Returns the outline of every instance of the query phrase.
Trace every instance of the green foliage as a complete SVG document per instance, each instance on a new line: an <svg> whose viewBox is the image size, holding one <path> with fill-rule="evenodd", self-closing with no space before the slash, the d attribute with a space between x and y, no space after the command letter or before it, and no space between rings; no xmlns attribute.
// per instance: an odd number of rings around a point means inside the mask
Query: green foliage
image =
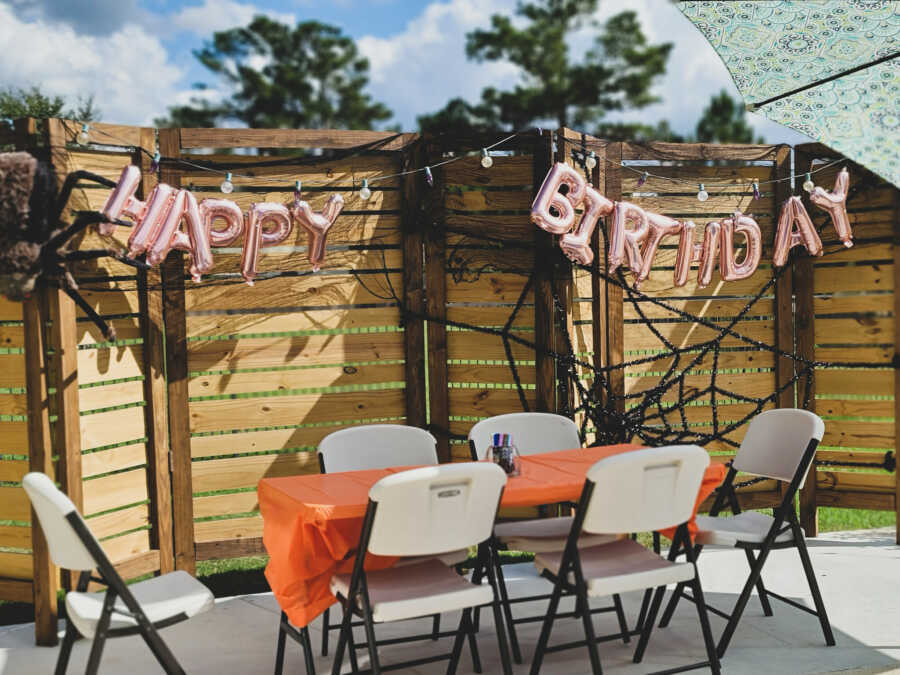
<svg viewBox="0 0 900 675"><path fill-rule="evenodd" d="M696 127L696 138L697 142L716 143L764 143L764 139L754 135L753 128L745 121L745 109L740 103L734 99L723 89L719 94L712 97Z"/></svg>
<svg viewBox="0 0 900 675"><path fill-rule="evenodd" d="M11 129L16 118L32 117L38 119L59 118L66 118L82 121L93 121L99 118L101 113L95 105L93 96L79 97L75 107L66 110L66 100L60 96L46 96L36 85L28 89L10 87L0 90L0 129Z"/></svg>
<svg viewBox="0 0 900 675"><path fill-rule="evenodd" d="M603 123L593 132L596 137L614 141L621 141L644 142L650 141L687 142L687 138L675 132L666 120L662 120L657 125L653 126L640 123L630 123L626 122L614 123Z"/></svg>
<svg viewBox="0 0 900 675"><path fill-rule="evenodd" d="M392 114L382 103L373 102L363 90L368 81L368 61L360 56L352 39L341 34L340 28L313 21L302 22L292 27L258 15L245 27L218 32L194 55L212 73L223 79L234 90L231 98L217 104L196 97L190 105L171 108L169 118L156 120L158 125L212 126L225 120L238 120L254 128L338 128L369 129L376 122L388 119Z"/></svg>
<svg viewBox="0 0 900 675"><path fill-rule="evenodd" d="M520 3L516 10L519 20L506 15L492 15L490 29L479 29L467 34L467 56L477 61L507 61L519 67L521 75L519 83L508 91L490 87L482 91L482 103L472 106L456 98L438 113L420 118L433 132L442 120L453 130L497 129L503 126L517 128L552 119L557 125L583 128L598 125L607 112L641 108L658 100L649 92L654 80L663 73L672 44L649 45L635 13L628 10L616 15L602 24L592 18L597 6L597 0L536 0ZM577 58L571 54L567 40L585 25L596 32L591 48Z"/></svg>

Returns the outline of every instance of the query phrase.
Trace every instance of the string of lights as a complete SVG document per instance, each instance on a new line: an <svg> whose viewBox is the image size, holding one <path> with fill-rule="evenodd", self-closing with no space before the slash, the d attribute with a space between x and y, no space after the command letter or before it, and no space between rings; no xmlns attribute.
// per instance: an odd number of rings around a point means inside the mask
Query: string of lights
<svg viewBox="0 0 900 675"><path fill-rule="evenodd" d="M471 156L480 154L482 167L489 170L494 164L491 152L532 130L543 136L544 130L539 127L513 132L478 151L460 151L445 159L435 163L403 171L362 179L358 193L361 199L368 200L371 196L371 184L405 176L422 173L429 186L433 185L433 169L451 164ZM151 169L155 171L162 164L179 165L225 177L219 187L224 194L231 194L235 188L233 179L237 177L244 181L273 182L270 178L235 172L232 167L224 168L203 164L180 157L161 156L158 150L151 154L146 148L133 146L103 130L94 128L93 133L103 135L122 147L138 149L152 159ZM697 199L702 202L708 201L710 194L707 188L733 192L741 186L735 183L705 183L696 179L667 176L649 171L645 168L603 157L604 161L638 175L637 187L642 187L649 181L665 181L678 184L698 185ZM806 172L792 173L787 176L765 180L752 179L743 189L752 193L755 199L761 198L761 186L794 181L802 177L804 190L810 192L816 187L811 177L845 161L838 159ZM587 151L583 141L581 152L573 151L573 155L589 170L594 170L599 158L594 150ZM91 126L84 122L80 131L72 135L79 145L89 145L91 141ZM258 163L266 166L291 164L299 162L301 158L290 157ZM311 162L309 157L302 157L303 163L326 163L333 160L329 158L316 158ZM349 149L349 157L364 149L372 149L370 144ZM304 184L300 179L294 181L294 191L300 192ZM305 186L326 186L331 183L310 182ZM401 135L397 134L380 142L390 141ZM73 132L67 125L66 131ZM236 162L235 168L242 166Z"/></svg>

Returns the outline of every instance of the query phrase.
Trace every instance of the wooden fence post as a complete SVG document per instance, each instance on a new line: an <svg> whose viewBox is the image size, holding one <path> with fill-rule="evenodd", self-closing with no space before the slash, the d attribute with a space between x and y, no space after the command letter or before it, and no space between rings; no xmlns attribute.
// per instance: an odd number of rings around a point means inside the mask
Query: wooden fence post
<svg viewBox="0 0 900 675"><path fill-rule="evenodd" d="M427 322L430 417L429 425L437 440L437 449L439 461L448 463L451 459L449 440L449 379L447 359L447 326L444 322L447 313L445 204L446 198L446 183L444 169L434 171L434 185L427 191L425 199L425 262L426 314L436 320ZM425 151L426 161L430 161L432 155L440 158L440 148L426 141Z"/></svg>
<svg viewBox="0 0 900 675"><path fill-rule="evenodd" d="M576 284L575 269L565 257L558 246L554 246L551 238L550 260L552 260L553 282L556 294L564 310L566 325L565 332L557 329L557 314L555 306L551 305L552 324L554 333L553 348L557 354L569 354L574 357L576 348L573 309L574 298L576 294ZM575 389L574 384L569 381L569 371L567 365L557 360L556 367L556 407L554 411L560 414L568 413L570 417L574 417ZM556 161L566 164L571 146L568 135L577 133L565 128L560 130L556 151ZM572 353L566 341L566 334L572 341ZM533 186L535 191L540 188L540 184Z"/></svg>
<svg viewBox="0 0 900 675"><path fill-rule="evenodd" d="M894 406L895 432L895 442L894 455L896 459L898 452L896 441L897 435L896 430L900 420L900 395L896 394L900 391L900 368L897 368L897 354L900 349L900 297L897 292L900 287L900 189L894 189L892 204L894 228L892 246L894 274L894 288L893 301L895 353L894 358L894 382L895 402ZM900 546L900 470L895 469L894 473L895 485L895 495L894 499L895 513L895 541Z"/></svg>
<svg viewBox="0 0 900 675"><path fill-rule="evenodd" d="M159 572L164 574L175 570L173 545L171 480L169 456L169 437L166 382L163 304L163 292L159 289L162 278L158 268L148 271L138 270L138 295L141 331L144 380L143 385L145 406L144 411L147 440L147 474L150 526L150 547L159 551ZM150 158L139 150L138 154L142 172L142 196L145 200L157 182L155 174L150 171ZM140 132L141 148L153 153L156 146L155 129L143 128Z"/></svg>
<svg viewBox="0 0 900 675"><path fill-rule="evenodd" d="M53 479L54 473L49 416L49 401L47 389L47 369L44 327L47 318L46 307L47 293L42 289L36 289L23 304L26 377L27 423L29 446L29 470L45 473ZM35 618L35 636L38 645L51 646L57 644L57 628L58 610L57 606L58 572L50 557L46 540L36 515L32 507L31 519L33 574L33 599Z"/></svg>
<svg viewBox="0 0 900 675"><path fill-rule="evenodd" d="M791 262L792 283L794 299L794 308L789 307L784 311L793 313L794 347L798 355L809 360L815 360L815 335L814 284L815 259L807 255L802 255ZM818 533L817 492L817 470L814 462L810 467L804 486L799 494L799 517L807 537L816 537ZM815 386L814 374L808 390L806 376L801 376L792 388L790 401L779 402L779 407L801 407L804 400L809 400L808 409L816 413ZM795 152L794 160L795 174L800 172L800 167L808 167L813 158L805 153ZM804 194L805 205L809 212L813 212L808 196ZM787 198L786 194L783 199L776 203L776 208ZM787 182L777 184L787 186ZM785 175L791 175L788 169ZM782 278L788 278L786 272ZM777 308L782 303L776 303Z"/></svg>
<svg viewBox="0 0 900 675"><path fill-rule="evenodd" d="M425 291L423 226L425 221L423 210L421 185L422 177L420 173L410 173L404 177L402 223L403 249L403 303L410 314L404 318L405 348L406 419L408 425L424 428L427 423L427 413L425 339ZM421 137L403 150L401 171L409 171L423 166L426 160Z"/></svg>
<svg viewBox="0 0 900 675"><path fill-rule="evenodd" d="M165 342L170 450L169 466L171 472L175 568L193 573L197 570L194 542L192 471L188 393L187 332L186 328L184 279L185 269L183 252L172 251L161 266L165 331ZM168 157L177 157L181 150L180 129L160 129L159 134L159 149L161 154ZM180 186L180 174L170 166L161 171L161 181L176 187Z"/></svg>
<svg viewBox="0 0 900 675"><path fill-rule="evenodd" d="M611 366L624 362L624 330L623 289L615 284L605 283L606 308L603 351L606 355L606 363ZM613 201L621 200L622 192L622 177L623 143L617 142L607 145L606 156L610 161L606 163L604 193L607 198ZM615 407L618 412L625 413L625 374L624 369L610 370L608 375L611 392L616 398Z"/></svg>
<svg viewBox="0 0 900 675"><path fill-rule="evenodd" d="M534 279L533 286L535 307L534 311L535 327L534 335L536 370L536 411L547 412L556 412L556 367L553 359L548 352L553 351L556 345L554 335L555 315L553 301L554 265L549 264L554 258L552 235L534 226ZM532 159L533 179L532 188L535 195L554 161L553 148L553 131L540 134L535 140ZM555 132L559 143L565 143L561 130Z"/></svg>

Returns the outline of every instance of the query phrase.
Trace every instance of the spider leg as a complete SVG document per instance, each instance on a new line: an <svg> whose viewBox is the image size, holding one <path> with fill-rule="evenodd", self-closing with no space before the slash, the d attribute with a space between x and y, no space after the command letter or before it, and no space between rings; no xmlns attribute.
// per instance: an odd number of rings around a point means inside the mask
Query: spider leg
<svg viewBox="0 0 900 675"><path fill-rule="evenodd" d="M130 227L134 224L120 219L108 219L99 212L91 211L80 212L73 223L52 237L43 247L45 251L55 251L58 249L76 234L91 225L102 222L112 222L116 224Z"/></svg>
<svg viewBox="0 0 900 675"><path fill-rule="evenodd" d="M67 176L60 190L57 200L57 209L54 215L54 220L58 222L71 196L72 191L79 180L84 179L91 180L105 187L113 188L118 184L109 179L89 171L81 170L71 173Z"/></svg>
<svg viewBox="0 0 900 675"><path fill-rule="evenodd" d="M66 285L61 285L62 289L85 313L88 317L98 328L106 340L111 342L116 340L116 334L115 329L108 324L84 299L78 291Z"/></svg>
<svg viewBox="0 0 900 675"><path fill-rule="evenodd" d="M66 262L70 262L94 259L98 259L104 257L112 257L125 264L145 271L151 269L150 265L141 260L129 258L118 252L106 249L93 249L91 250L80 250L70 252L57 256L59 261Z"/></svg>

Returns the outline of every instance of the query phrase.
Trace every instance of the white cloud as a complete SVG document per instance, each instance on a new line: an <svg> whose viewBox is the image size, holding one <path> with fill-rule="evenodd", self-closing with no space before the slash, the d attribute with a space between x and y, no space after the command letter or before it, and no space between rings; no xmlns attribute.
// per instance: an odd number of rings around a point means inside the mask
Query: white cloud
<svg viewBox="0 0 900 675"><path fill-rule="evenodd" d="M473 29L488 26L492 13L510 13L515 5L514 0L452 0L446 3L432 2L420 14L408 22L402 32L386 38L364 36L357 40L358 49L370 62L370 91L375 99L386 103L405 129L417 128L416 116L442 108L448 99L459 96L473 102L479 100L482 89L490 85L508 86L517 75L517 69L505 63L475 63L465 58L465 34Z"/></svg>
<svg viewBox="0 0 900 675"><path fill-rule="evenodd" d="M294 14L273 12L261 9L252 4L237 2L233 0L204 0L203 4L186 7L166 18L166 22L180 30L187 31L206 38L210 37L213 32L225 30L235 27L247 25L257 15L262 14L282 23L293 25L297 22Z"/></svg>
<svg viewBox="0 0 900 675"><path fill-rule="evenodd" d="M41 19L29 22L23 21L8 6L0 4L0 44L6 45L0 64L0 80L5 86L22 87L39 86L46 94L63 96L72 104L80 96L93 95L106 121L144 125L166 110L181 88L182 70L170 62L167 52L159 38L134 24L128 24L104 36L78 34L71 26L56 23L50 24Z"/></svg>

